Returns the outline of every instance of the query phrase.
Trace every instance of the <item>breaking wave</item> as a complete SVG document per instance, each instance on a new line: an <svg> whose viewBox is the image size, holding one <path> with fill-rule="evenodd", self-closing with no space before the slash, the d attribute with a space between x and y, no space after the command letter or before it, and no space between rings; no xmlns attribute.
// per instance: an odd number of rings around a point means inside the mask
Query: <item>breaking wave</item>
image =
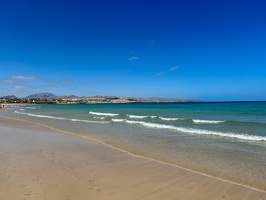
<svg viewBox="0 0 266 200"><path fill-rule="evenodd" d="M18 112L20 111L15 111L15 113L20 114L22 114L35 117L44 118L56 119L65 120L65 118L57 117L54 116L40 115L28 113Z"/></svg>
<svg viewBox="0 0 266 200"><path fill-rule="evenodd" d="M131 115L127 114L128 117L131 118L141 119L149 117L150 116L145 116Z"/></svg>
<svg viewBox="0 0 266 200"><path fill-rule="evenodd" d="M222 123L226 121L220 121L210 120L206 120L192 119L193 123L204 124L213 124Z"/></svg>
<svg viewBox="0 0 266 200"><path fill-rule="evenodd" d="M94 123L102 123L100 124L104 123L108 123L109 122L97 121L84 120L78 119L69 119L72 121L77 122L81 122Z"/></svg>
<svg viewBox="0 0 266 200"><path fill-rule="evenodd" d="M15 111L15 113L20 114L26 115L34 117L43 118L55 119L64 120L76 121L82 122L93 123L107 123L109 122L97 121L84 120L78 119L70 119L59 117L44 115L40 115L28 113L18 112L20 111Z"/></svg>
<svg viewBox="0 0 266 200"><path fill-rule="evenodd" d="M110 121L117 122L123 122L127 120L123 119L113 119Z"/></svg>
<svg viewBox="0 0 266 200"><path fill-rule="evenodd" d="M120 114L108 113L94 112L90 111L89 113L93 115L106 116L116 116Z"/></svg>
<svg viewBox="0 0 266 200"><path fill-rule="evenodd" d="M173 130L186 133L204 135L213 135L223 137L227 137L239 139L243 140L262 141L266 141L266 137L260 136L251 135L245 134L239 134L228 132L222 132L214 131L199 129L190 128L178 127L170 125L161 124L145 122L141 121L123 120L112 120L115 122L125 122L131 124L138 124L144 126L148 128L162 129L166 129Z"/></svg>
<svg viewBox="0 0 266 200"><path fill-rule="evenodd" d="M158 118L164 121L172 121L181 120L183 119L177 118L170 118L160 117Z"/></svg>
<svg viewBox="0 0 266 200"><path fill-rule="evenodd" d="M102 119L102 120L107 118L105 117L99 117L95 116L92 118L97 119Z"/></svg>

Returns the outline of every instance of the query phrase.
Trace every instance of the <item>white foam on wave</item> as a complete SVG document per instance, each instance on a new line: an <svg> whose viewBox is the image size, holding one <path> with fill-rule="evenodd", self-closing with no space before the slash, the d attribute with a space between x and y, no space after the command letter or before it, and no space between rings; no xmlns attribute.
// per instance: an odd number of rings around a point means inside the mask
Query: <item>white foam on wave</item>
<svg viewBox="0 0 266 200"><path fill-rule="evenodd" d="M226 121L221 121L209 120L205 120L193 119L194 124L195 123L202 124L213 124L222 123Z"/></svg>
<svg viewBox="0 0 266 200"><path fill-rule="evenodd" d="M135 121L123 119L112 119L113 122L125 122L131 124L137 124L141 125L145 127L159 129L166 129L173 130L181 132L194 134L205 135L213 135L223 137L227 137L245 140L258 141L266 141L266 137L262 136L258 136L245 134L238 134L229 132L225 133L226 132L211 131L207 130L190 128L178 127L170 125L154 123L147 122L141 121ZM35 117L44 118L56 119L63 120L67 120L84 122L93 123L108 123L110 122L100 121L93 121L77 119L68 119L60 117L49 116L45 115L40 115L15 111L15 113L20 114L22 114Z"/></svg>
<svg viewBox="0 0 266 200"><path fill-rule="evenodd" d="M40 115L28 113L24 113L16 111L15 112L15 113L22 114L35 117L44 118L56 119L65 120L65 118L50 116L44 115Z"/></svg>
<svg viewBox="0 0 266 200"><path fill-rule="evenodd" d="M123 119L113 119L110 121L117 122L123 122L127 120Z"/></svg>
<svg viewBox="0 0 266 200"><path fill-rule="evenodd" d="M105 117L99 117L95 116L92 118L97 119L102 119L102 120L107 118Z"/></svg>
<svg viewBox="0 0 266 200"><path fill-rule="evenodd" d="M102 123L100 124L104 123L108 123L109 122L99 121L94 121L86 120L76 119L72 119L70 120L76 122L80 122L93 123Z"/></svg>
<svg viewBox="0 0 266 200"><path fill-rule="evenodd" d="M89 113L94 115L105 116L116 116L120 114L108 113L94 112L90 111Z"/></svg>
<svg viewBox="0 0 266 200"><path fill-rule="evenodd" d="M194 134L207 135L213 135L223 137L227 137L240 139L244 140L261 141L266 141L266 137L260 136L250 135L246 134L242 134L228 133L212 131L199 129L189 128L177 127L170 125L161 124L145 122L141 121L137 121L125 120L126 123L133 124L139 124L149 128L166 129L173 130L181 132Z"/></svg>
<svg viewBox="0 0 266 200"><path fill-rule="evenodd" d="M42 115L33 114L29 113L25 113L17 111L15 111L15 113L20 114L22 114L35 117L43 118L56 119L63 120L78 121L82 122L95 123L107 123L109 122L95 121L84 120L76 119L70 119L59 117L52 116Z"/></svg>
<svg viewBox="0 0 266 200"><path fill-rule="evenodd" d="M145 116L131 115L127 114L128 117L131 118L141 119L149 117L150 116Z"/></svg>
<svg viewBox="0 0 266 200"><path fill-rule="evenodd" d="M157 118L157 116L150 116L150 118Z"/></svg>
<svg viewBox="0 0 266 200"><path fill-rule="evenodd" d="M21 109L19 110L24 111L26 110L21 108Z"/></svg>
<svg viewBox="0 0 266 200"><path fill-rule="evenodd" d="M170 118L160 117L158 118L164 121L171 121L182 120L179 118Z"/></svg>

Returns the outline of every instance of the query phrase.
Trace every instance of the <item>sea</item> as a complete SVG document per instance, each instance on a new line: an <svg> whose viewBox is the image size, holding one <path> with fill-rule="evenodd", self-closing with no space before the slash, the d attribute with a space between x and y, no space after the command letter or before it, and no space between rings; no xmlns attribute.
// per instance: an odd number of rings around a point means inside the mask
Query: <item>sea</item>
<svg viewBox="0 0 266 200"><path fill-rule="evenodd" d="M266 191L266 102L191 102L187 103L134 103L90 104L70 104L30 105L11 107L0 110L0 116L18 119L40 124L68 133L77 135L98 141L136 156L144 157L161 162L227 181L261 190Z"/></svg>

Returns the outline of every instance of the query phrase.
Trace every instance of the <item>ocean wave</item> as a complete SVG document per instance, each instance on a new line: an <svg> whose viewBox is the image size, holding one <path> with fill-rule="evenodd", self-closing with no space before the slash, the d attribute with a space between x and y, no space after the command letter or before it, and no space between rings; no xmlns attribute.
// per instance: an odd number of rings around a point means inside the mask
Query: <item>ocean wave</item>
<svg viewBox="0 0 266 200"><path fill-rule="evenodd" d="M226 121L221 121L209 120L205 120L193 119L191 120L195 123L202 124L213 124L222 123Z"/></svg>
<svg viewBox="0 0 266 200"><path fill-rule="evenodd" d="M150 118L155 119L153 118L157 118L157 116L150 116Z"/></svg>
<svg viewBox="0 0 266 200"><path fill-rule="evenodd" d="M99 117L95 116L92 118L97 119L102 119L102 120L107 118L105 117Z"/></svg>
<svg viewBox="0 0 266 200"><path fill-rule="evenodd" d="M158 118L164 121L172 121L181 120L183 119L177 118L170 118L160 117Z"/></svg>
<svg viewBox="0 0 266 200"><path fill-rule="evenodd" d="M108 113L94 112L90 111L89 113L94 115L105 116L116 116L120 114Z"/></svg>
<svg viewBox="0 0 266 200"><path fill-rule="evenodd" d="M18 112L20 111L15 111L15 113L20 114L31 116L41 118L57 119L62 120L66 120L75 121L73 122L78 121L82 122L97 123L107 123L109 122L97 121L82 120L78 119L70 119L59 117L44 115L40 115L28 113Z"/></svg>
<svg viewBox="0 0 266 200"><path fill-rule="evenodd" d="M107 123L109 122L99 121L92 121L88 120L76 119L69 119L72 121L76 122L80 122L93 123L99 123L104 124L102 123Z"/></svg>
<svg viewBox="0 0 266 200"><path fill-rule="evenodd" d="M131 118L141 119L149 117L150 116L145 116L131 115L127 114L128 117Z"/></svg>
<svg viewBox="0 0 266 200"><path fill-rule="evenodd" d="M117 122L123 122L127 120L123 119L113 119L110 121Z"/></svg>
<svg viewBox="0 0 266 200"><path fill-rule="evenodd" d="M56 119L65 120L65 118L57 117L54 116L40 115L28 113L18 112L20 111L15 111L15 113L20 114L22 114L35 117L44 118Z"/></svg>
<svg viewBox="0 0 266 200"><path fill-rule="evenodd" d="M146 127L150 128L165 129L173 130L181 132L194 134L205 135L213 135L223 137L227 137L245 140L260 141L266 141L266 137L260 136L251 135L245 134L227 133L222 132L205 130L199 129L189 128L177 127L170 125L161 124L145 122L141 121L137 121L125 120L126 123L133 124L139 124Z"/></svg>
<svg viewBox="0 0 266 200"><path fill-rule="evenodd" d="M21 109L19 110L24 111L26 110L21 108Z"/></svg>

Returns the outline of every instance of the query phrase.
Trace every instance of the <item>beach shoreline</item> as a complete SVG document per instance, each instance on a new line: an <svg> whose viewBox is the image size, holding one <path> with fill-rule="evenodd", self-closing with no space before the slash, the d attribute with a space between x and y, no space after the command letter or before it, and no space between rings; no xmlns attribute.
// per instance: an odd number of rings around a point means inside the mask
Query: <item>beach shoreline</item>
<svg viewBox="0 0 266 200"><path fill-rule="evenodd" d="M0 118L1 155L2 159L0 171L2 179L0 183L0 197L4 199L14 199L26 197L29 199L84 199L84 197L91 199L137 199L160 199L164 196L165 199L222 199L226 198L231 199L266 199L266 193L261 191L238 185L203 175L148 159L129 155L129 154L110 147L98 142L55 131L39 125L8 119Z"/></svg>

